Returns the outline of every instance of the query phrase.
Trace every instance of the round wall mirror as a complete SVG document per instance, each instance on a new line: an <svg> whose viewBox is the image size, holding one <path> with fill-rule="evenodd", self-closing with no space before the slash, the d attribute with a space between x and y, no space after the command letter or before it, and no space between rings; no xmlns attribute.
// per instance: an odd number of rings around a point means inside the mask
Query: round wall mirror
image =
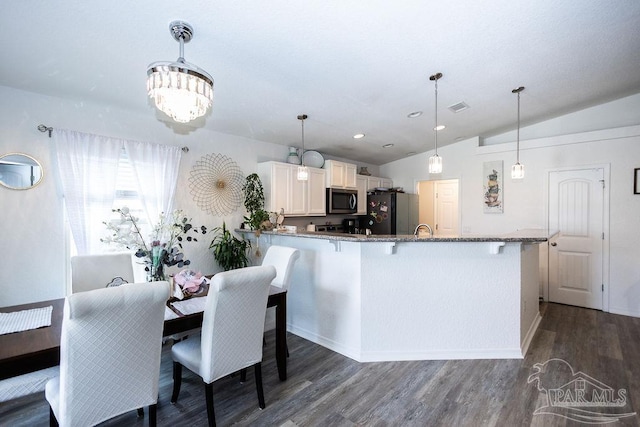
<svg viewBox="0 0 640 427"><path fill-rule="evenodd" d="M20 153L11 153L0 156L0 185L11 189L24 190L32 188L41 182L43 175L43 169L40 163L34 158L28 155Z"/></svg>

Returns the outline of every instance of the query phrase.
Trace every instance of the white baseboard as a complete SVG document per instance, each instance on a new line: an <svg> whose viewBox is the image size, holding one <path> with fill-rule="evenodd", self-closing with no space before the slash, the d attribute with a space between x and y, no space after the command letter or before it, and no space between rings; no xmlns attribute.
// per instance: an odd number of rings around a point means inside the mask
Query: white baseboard
<svg viewBox="0 0 640 427"><path fill-rule="evenodd" d="M542 318L539 312L538 312L531 325L522 342L521 347L521 354L524 356L527 352L533 338L538 328Z"/></svg>

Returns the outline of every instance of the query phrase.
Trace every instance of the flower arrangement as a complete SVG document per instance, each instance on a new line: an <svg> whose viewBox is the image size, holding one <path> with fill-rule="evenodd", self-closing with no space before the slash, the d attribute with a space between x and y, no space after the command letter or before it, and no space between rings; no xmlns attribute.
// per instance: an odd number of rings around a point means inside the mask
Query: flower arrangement
<svg viewBox="0 0 640 427"><path fill-rule="evenodd" d="M190 264L189 260L184 258L182 242L187 241L197 242L197 238L191 234L206 234L207 230L206 226L194 227L182 210L176 210L170 215L160 214L159 221L153 228L149 238L145 240L139 222L139 218L133 216L127 207L112 210L120 214L120 222L103 222L112 234L108 237L101 239L102 242L115 244L134 251L136 257L141 258L145 265L148 281L155 281L166 280L165 271L165 266L169 267L174 266L181 268Z"/></svg>

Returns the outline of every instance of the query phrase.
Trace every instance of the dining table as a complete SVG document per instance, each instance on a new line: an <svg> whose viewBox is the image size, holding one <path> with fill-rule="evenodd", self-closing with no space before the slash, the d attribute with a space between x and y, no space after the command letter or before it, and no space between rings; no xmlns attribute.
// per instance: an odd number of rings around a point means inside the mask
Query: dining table
<svg viewBox="0 0 640 427"><path fill-rule="evenodd" d="M50 300L12 306L0 307L0 312L8 313L17 311L52 306L51 326L0 335L0 380L36 371L58 365L60 360L60 344L65 298ZM275 354L279 378L282 382L287 379L286 309L287 290L271 285L266 307L275 307L276 315L276 326L275 331L276 337ZM193 330L202 326L203 312L199 311L188 314L181 314L172 318L165 318L163 332L165 337Z"/></svg>

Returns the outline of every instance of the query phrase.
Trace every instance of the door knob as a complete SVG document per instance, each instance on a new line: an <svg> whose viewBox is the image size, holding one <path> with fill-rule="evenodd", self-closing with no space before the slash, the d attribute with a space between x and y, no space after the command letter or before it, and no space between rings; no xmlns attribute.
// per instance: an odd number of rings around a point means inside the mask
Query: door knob
<svg viewBox="0 0 640 427"><path fill-rule="evenodd" d="M557 243L556 242L552 242L551 245L552 246L557 246Z"/></svg>

